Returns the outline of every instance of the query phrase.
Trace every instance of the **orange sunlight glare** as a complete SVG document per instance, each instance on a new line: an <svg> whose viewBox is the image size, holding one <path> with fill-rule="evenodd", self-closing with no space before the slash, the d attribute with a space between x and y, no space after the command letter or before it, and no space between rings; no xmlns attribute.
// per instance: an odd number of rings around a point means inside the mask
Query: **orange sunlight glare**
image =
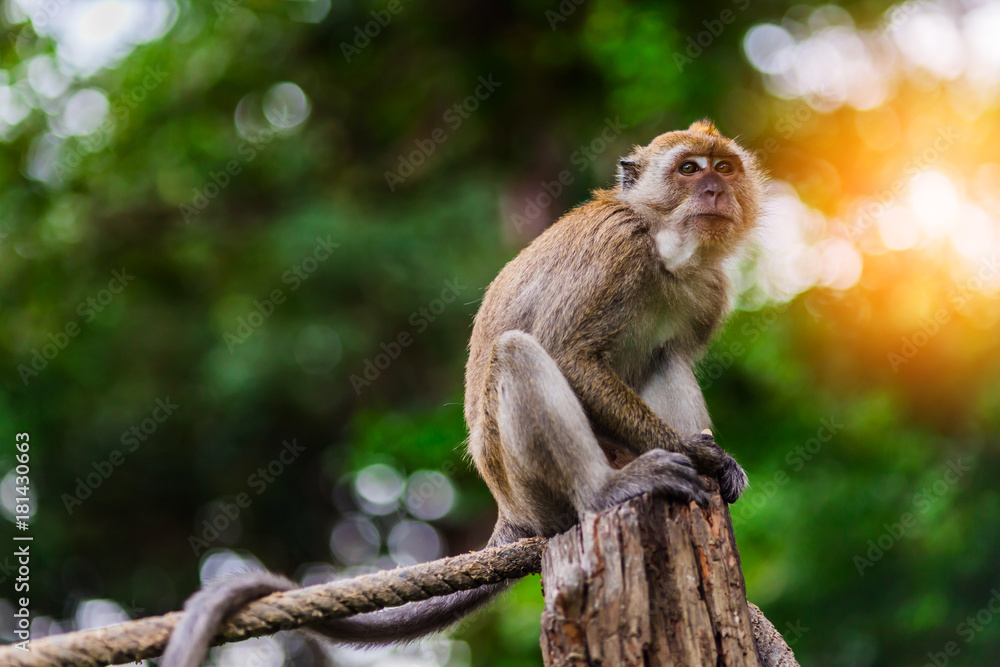
<svg viewBox="0 0 1000 667"><path fill-rule="evenodd" d="M756 25L747 32L743 46L748 61L762 74L766 89L793 113L809 119L784 133L786 139L821 145L839 169L816 162L823 193L834 193L828 202L815 208L801 199L810 188L774 181L762 231L764 253L758 260L752 280L760 292L750 309L772 301L785 301L816 285L844 291L861 281L869 257L897 253L919 273L924 256L947 264L956 280L978 273L974 291L990 296L1000 293L1000 272L981 269L995 264L1000 251L1000 166L991 162L1000 143L1000 1L974 1L962 4L928 1L901 3L891 8L870 28L857 28L850 14L838 6L792 7L779 22ZM775 149L771 164L779 174L786 155ZM863 279L866 288L880 288L877 275ZM835 145L823 144L824 135L837 138Z"/></svg>

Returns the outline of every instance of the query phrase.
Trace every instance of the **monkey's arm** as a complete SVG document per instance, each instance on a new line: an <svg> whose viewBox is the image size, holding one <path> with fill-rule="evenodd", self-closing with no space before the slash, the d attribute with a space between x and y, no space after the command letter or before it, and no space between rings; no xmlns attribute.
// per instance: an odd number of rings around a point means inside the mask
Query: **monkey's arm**
<svg viewBox="0 0 1000 667"><path fill-rule="evenodd" d="M646 229L629 219L627 223L614 225L599 239L592 238L579 254L587 258L586 266L573 267L575 274L584 279L561 294L565 305L562 309L544 311L544 320L538 330L548 333L547 347L592 421L636 456L655 448L688 454L701 473L713 474L721 462L721 452L716 453L717 447L704 447L704 438L693 437L700 429L681 435L671 428L615 371L610 362L612 352L629 333L628 326L640 316L639 311L652 299L658 298L655 271L659 270L658 262L652 261ZM603 252L608 247L615 247L615 253Z"/></svg>
<svg viewBox="0 0 1000 667"><path fill-rule="evenodd" d="M725 453L713 443L711 436L690 434L680 435L663 421L636 392L623 381L600 356L589 351L567 352L557 357L557 362L592 420L637 456L653 448L660 448L688 455L701 473L715 474L724 461Z"/></svg>
<svg viewBox="0 0 1000 667"><path fill-rule="evenodd" d="M644 249L634 242L638 235L634 235L622 245L630 251L631 261L592 267L590 289L578 289L574 295L580 300L562 311L560 321L549 329L567 331L560 341L550 340L554 358L591 420L601 429L636 456L655 448L686 454L700 473L719 477L723 498L728 502L736 502L747 484L746 476L735 460L718 446L711 435L700 432L709 425L707 412L696 380L685 360L675 355L664 356L651 371L673 391L690 390L697 394L698 401L679 401L677 396L661 395L659 399L670 402L675 425L692 427L689 432L678 433L615 371L610 362L612 352L628 334L627 324L636 318L635 308L640 307L650 288L651 279L645 272L651 264L640 260ZM688 370L688 374L672 378L669 372Z"/></svg>
<svg viewBox="0 0 1000 667"><path fill-rule="evenodd" d="M570 384L579 397L591 419L637 456L653 448L659 448L687 455L700 473L718 477L722 497L728 503L735 503L749 484L746 474L733 457L716 444L711 433L679 434L656 415L646 402L634 391L600 358L592 355L579 355L573 362L560 364Z"/></svg>

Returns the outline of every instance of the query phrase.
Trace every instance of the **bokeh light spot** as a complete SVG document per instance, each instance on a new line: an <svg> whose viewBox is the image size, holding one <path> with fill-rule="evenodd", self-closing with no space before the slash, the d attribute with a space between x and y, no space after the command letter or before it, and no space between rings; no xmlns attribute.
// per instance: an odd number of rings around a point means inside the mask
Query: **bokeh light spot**
<svg viewBox="0 0 1000 667"><path fill-rule="evenodd" d="M371 561L378 555L380 548L380 534L375 525L369 520L359 515L351 515L340 520L331 532L330 539L330 549L334 556L342 563L349 566L365 564Z"/></svg>
<svg viewBox="0 0 1000 667"><path fill-rule="evenodd" d="M390 466L382 464L375 464L365 468L358 473L355 482L355 490L360 500L386 508L393 506L397 503L404 488L404 479L397 470ZM372 513L385 513L390 510L385 511Z"/></svg>
<svg viewBox="0 0 1000 667"><path fill-rule="evenodd" d="M743 42L744 50L749 60L758 70L771 74L778 74L787 71L793 64L793 49L795 42L792 36L784 28L771 24L756 25L748 31Z"/></svg>
<svg viewBox="0 0 1000 667"><path fill-rule="evenodd" d="M915 217L923 226L926 232L932 236L940 236L947 232L948 225L955 220L959 202L958 193L953 182L944 174L935 170L929 170L916 175L911 179L909 189L909 202L914 212Z"/></svg>
<svg viewBox="0 0 1000 667"><path fill-rule="evenodd" d="M920 228L914 219L914 214L910 208L902 206L892 206L878 218L878 229L883 244L886 248L896 251L904 250L914 247L920 239Z"/></svg>
<svg viewBox="0 0 1000 667"><path fill-rule="evenodd" d="M270 124L278 130L287 130L296 127L305 121L310 112L310 102L300 87L293 83L285 82L276 85L269 89L264 98L263 105L264 114Z"/></svg>
<svg viewBox="0 0 1000 667"><path fill-rule="evenodd" d="M443 550L443 546L441 538L436 530L428 524L420 521L405 520L398 523L392 530L388 538L388 546L391 557L400 567L430 561L441 557Z"/></svg>
<svg viewBox="0 0 1000 667"><path fill-rule="evenodd" d="M301 330L294 342L294 354L296 361L305 372L314 375L321 375L329 373L340 361L342 353L342 344L339 336L332 328L322 325L310 325Z"/></svg>
<svg viewBox="0 0 1000 667"><path fill-rule="evenodd" d="M408 511L415 517L426 520L434 520L445 516L453 508L455 500L455 490L448 477L438 471L416 471L409 479L407 483L405 503Z"/></svg>

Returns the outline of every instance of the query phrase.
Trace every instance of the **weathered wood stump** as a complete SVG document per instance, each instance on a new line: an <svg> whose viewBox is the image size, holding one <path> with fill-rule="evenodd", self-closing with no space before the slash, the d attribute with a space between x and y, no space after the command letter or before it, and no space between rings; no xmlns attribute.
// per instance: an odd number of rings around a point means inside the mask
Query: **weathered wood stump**
<svg viewBox="0 0 1000 667"><path fill-rule="evenodd" d="M583 516L580 525L550 540L542 562L545 609L541 622L541 644L546 666L661 667L731 666L736 667L760 667L762 663L756 647L741 566L727 506L716 492L708 510L644 496L604 513ZM791 656L779 634L776 639Z"/></svg>

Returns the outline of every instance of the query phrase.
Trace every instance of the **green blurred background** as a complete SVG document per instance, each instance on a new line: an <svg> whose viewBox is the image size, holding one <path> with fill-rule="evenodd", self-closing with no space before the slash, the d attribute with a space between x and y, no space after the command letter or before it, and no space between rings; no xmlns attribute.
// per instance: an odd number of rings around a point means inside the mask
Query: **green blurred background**
<svg viewBox="0 0 1000 667"><path fill-rule="evenodd" d="M617 159L633 145L707 115L757 153L773 179L761 239L736 274L743 293L736 312L704 361L701 376L720 442L744 464L754 486L732 509L750 600L760 605L806 665L997 665L1000 648L1000 450L997 445L1000 416L1000 3L847 3L839 7L750 0L677 4L607 0L468 2L301 0L3 1L0 52L0 475L0 637L12 640L15 432L30 433L33 554L31 592L35 636L175 610L202 579L259 563L308 583L480 547L493 527L494 502L463 456L462 383L465 348L478 300L498 269L559 215L613 179ZM402 650L362 654L336 648L340 665L537 665L540 587L534 576L452 636ZM297 639L283 636L214 651L216 665L311 664Z"/></svg>

